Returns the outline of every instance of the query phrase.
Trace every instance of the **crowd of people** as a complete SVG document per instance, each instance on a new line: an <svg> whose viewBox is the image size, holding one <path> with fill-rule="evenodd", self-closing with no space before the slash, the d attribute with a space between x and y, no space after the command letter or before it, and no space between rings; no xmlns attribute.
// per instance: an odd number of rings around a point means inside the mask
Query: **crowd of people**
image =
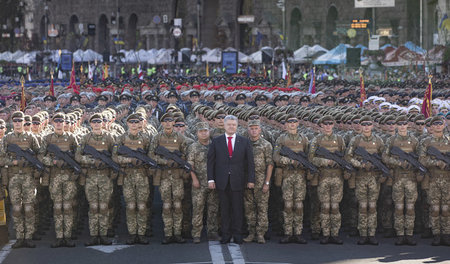
<svg viewBox="0 0 450 264"><path fill-rule="evenodd" d="M450 90L445 78L433 79L432 109L427 117L422 112L422 103L428 83L426 79L366 84L366 97L361 96L360 82L326 79L316 81L314 93L308 92L309 78L294 80L290 86L283 80L273 82L262 78L232 77L154 77L148 80L107 80L98 84L88 82L76 89L55 85L55 95L49 95L49 84L41 83L26 87L24 96L20 95L20 85L10 82L1 83L0 114L0 164L3 190L7 190L8 220L13 222L17 240L12 248L35 247L33 240L38 240L53 223L57 238L51 247L74 247L76 236L80 235L87 212L90 238L86 246L111 244L120 219L121 201L124 200L128 237L123 239L126 244L148 244L153 228L163 228L162 244L185 243L187 238L200 244L204 226L208 240L230 241L222 237L218 194L208 181L208 151L212 139L228 133L229 122L238 122L237 134L250 139L254 162L254 180L244 191L245 239L234 238L236 243L265 243L272 235L281 235L280 243L307 243L304 226L311 230L311 240L320 240L320 244L342 244L341 227L352 236L358 236L357 245L379 245L375 235L382 232L385 237L395 237L395 245L417 245L413 233L420 233L423 238L433 238L432 245L450 245L450 134ZM163 227L152 225L153 198L157 189L161 195Z"/></svg>

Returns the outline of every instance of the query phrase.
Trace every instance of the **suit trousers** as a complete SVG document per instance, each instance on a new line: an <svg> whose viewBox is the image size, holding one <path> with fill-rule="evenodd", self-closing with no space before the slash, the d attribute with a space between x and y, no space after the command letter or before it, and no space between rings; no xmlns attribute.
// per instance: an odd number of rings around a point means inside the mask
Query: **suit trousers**
<svg viewBox="0 0 450 264"><path fill-rule="evenodd" d="M232 191L231 186L229 180L225 190L218 190L219 200L220 201L222 237L226 239L231 238L232 234L237 239L242 239L243 213L244 210L243 205L243 190L237 191Z"/></svg>

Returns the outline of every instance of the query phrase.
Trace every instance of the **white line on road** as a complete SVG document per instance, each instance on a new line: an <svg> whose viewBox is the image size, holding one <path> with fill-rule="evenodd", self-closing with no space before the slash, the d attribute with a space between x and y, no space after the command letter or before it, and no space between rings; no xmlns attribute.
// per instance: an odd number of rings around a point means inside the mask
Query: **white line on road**
<svg viewBox="0 0 450 264"><path fill-rule="evenodd" d="M245 261L241 251L240 248L239 244L233 243L229 243L228 246L229 251L232 258L233 264L245 264Z"/></svg>
<svg viewBox="0 0 450 264"><path fill-rule="evenodd" d="M10 240L0 251L0 263L2 263L6 258L9 254L11 252L12 246L15 242L17 240Z"/></svg>
<svg viewBox="0 0 450 264"><path fill-rule="evenodd" d="M209 241L209 249L212 261L213 264L225 264L224 258L223 256L222 247L219 241Z"/></svg>

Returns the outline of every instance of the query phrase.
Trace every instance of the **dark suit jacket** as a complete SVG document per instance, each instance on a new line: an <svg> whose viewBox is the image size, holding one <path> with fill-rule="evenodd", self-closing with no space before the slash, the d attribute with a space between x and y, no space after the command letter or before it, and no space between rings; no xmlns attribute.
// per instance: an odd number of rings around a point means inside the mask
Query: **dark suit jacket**
<svg viewBox="0 0 450 264"><path fill-rule="evenodd" d="M222 135L213 139L209 147L207 168L208 180L215 180L216 188L220 190L225 190L229 180L232 191L239 191L243 190L248 182L255 183L255 169L252 145L248 139L236 134L235 145L232 158L229 158L226 135Z"/></svg>

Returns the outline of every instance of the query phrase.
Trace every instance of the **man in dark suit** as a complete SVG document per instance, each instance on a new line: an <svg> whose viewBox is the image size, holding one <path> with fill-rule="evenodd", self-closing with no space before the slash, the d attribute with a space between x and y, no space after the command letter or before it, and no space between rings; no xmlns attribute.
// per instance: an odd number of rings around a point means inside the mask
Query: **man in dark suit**
<svg viewBox="0 0 450 264"><path fill-rule="evenodd" d="M254 188L255 177L253 152L251 143L248 139L236 134L238 123L236 116L229 115L224 118L225 135L224 134L213 139L209 147L207 169L209 189L218 189L221 211L222 231L222 244L229 243L233 234L235 244L242 244L243 208L243 198L244 188Z"/></svg>

